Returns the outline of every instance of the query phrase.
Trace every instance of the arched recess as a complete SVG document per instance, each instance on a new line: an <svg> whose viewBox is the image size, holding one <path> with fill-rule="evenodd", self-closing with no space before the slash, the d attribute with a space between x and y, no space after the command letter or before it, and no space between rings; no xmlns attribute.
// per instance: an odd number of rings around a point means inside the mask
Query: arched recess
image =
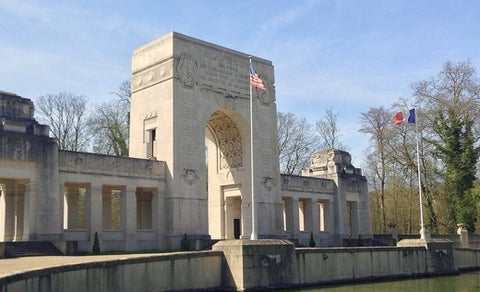
<svg viewBox="0 0 480 292"><path fill-rule="evenodd" d="M243 233L243 229L244 225L242 215L244 209L242 197L243 190L247 188L245 173L245 151L246 145L244 129L240 128L235 119L242 119L236 116L239 114L234 112L215 111L210 117L207 122L205 132L207 179L209 233L212 239L229 239L240 238Z"/></svg>

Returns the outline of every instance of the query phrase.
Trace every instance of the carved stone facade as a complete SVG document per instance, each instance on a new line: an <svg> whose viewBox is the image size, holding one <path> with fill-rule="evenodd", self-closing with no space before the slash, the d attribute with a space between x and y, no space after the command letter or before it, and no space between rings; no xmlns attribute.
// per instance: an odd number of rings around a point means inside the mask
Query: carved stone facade
<svg viewBox="0 0 480 292"><path fill-rule="evenodd" d="M58 150L55 140L48 136L48 126L38 124L33 117L34 107L30 100L5 92L0 92L0 241L37 240L76 241L79 251L91 251L95 232L99 235L102 250L177 249L186 233L194 248L203 248L212 239L250 238L252 231L252 183L254 188L255 221L259 238L285 238L307 246L311 233L319 246L342 245L345 238L371 238L366 181L360 171L351 165L348 153L336 151L312 155L312 164L301 177L280 175L277 148L276 111L273 64L268 60L253 58L254 64L268 90L253 90L253 125L249 123L250 109L248 55L176 33L171 33L134 51L132 62L132 89L130 131L130 158ZM253 128L253 150L249 145Z"/></svg>

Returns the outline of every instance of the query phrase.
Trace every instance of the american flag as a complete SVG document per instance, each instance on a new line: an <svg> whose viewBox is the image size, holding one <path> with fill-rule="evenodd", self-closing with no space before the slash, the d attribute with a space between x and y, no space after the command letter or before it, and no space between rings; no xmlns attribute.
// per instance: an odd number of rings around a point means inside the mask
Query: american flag
<svg viewBox="0 0 480 292"><path fill-rule="evenodd" d="M266 89L261 78L259 77L254 68L252 63L250 63L250 85L253 87L255 87L263 90L266 91Z"/></svg>

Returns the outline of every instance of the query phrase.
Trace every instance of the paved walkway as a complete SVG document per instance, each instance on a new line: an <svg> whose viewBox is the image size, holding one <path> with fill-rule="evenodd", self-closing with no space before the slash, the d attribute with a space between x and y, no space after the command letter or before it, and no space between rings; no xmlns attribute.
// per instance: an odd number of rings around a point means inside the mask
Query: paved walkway
<svg viewBox="0 0 480 292"><path fill-rule="evenodd" d="M155 254L130 254L110 255L88 256L49 256L25 257L6 259L0 259L0 278L24 272L44 269L47 268L87 263L120 260L138 258L143 258L153 256L157 256L161 255L157 253Z"/></svg>

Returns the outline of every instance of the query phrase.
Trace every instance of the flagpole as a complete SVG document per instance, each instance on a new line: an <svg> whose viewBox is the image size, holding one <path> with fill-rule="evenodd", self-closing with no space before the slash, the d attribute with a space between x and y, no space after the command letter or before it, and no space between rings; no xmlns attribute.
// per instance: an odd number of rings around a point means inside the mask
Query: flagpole
<svg viewBox="0 0 480 292"><path fill-rule="evenodd" d="M416 107L414 107L415 117L415 131L416 141L417 161L418 180L419 192L420 216L420 222L421 228L420 233L421 239L426 239L425 237L425 233L426 233L424 224L423 215L422 191L421 180L421 175L419 147L418 126L418 121L417 116Z"/></svg>
<svg viewBox="0 0 480 292"><path fill-rule="evenodd" d="M254 130L253 121L253 91L251 82L249 80L250 90L250 156L251 178L251 201L252 223L252 231L250 239L253 240L259 239L258 238L256 227L255 205L254 184L254 158L253 149L254 145L253 140L253 128ZM249 56L249 62L251 66L252 58L253 57Z"/></svg>

